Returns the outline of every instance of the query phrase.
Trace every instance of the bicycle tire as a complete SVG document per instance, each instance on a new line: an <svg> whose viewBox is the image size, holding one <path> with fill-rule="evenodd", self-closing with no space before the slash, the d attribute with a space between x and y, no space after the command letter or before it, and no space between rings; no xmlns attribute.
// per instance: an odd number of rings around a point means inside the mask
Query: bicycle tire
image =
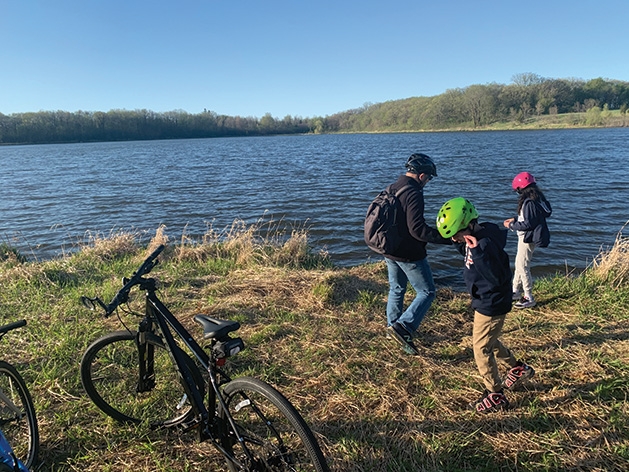
<svg viewBox="0 0 629 472"><path fill-rule="evenodd" d="M23 378L12 365L4 361L0 361L0 389L22 413L17 413L0 399L0 426L15 455L30 470L36 462L39 449L39 432L35 409L32 398Z"/></svg>
<svg viewBox="0 0 629 472"><path fill-rule="evenodd" d="M117 331L108 334L94 341L86 350L81 361L81 381L86 392L96 406L113 419L123 423L138 423L147 422L152 428L173 426L188 420L194 414L185 394L180 375L163 342L158 336L147 332L147 342L154 347L155 385L150 391L138 393L137 388L139 373L139 357L135 332ZM202 396L205 391L205 385L202 375L193 360L187 354L180 350Z"/></svg>
<svg viewBox="0 0 629 472"><path fill-rule="evenodd" d="M283 395L270 385L258 379L247 377L242 377L232 380L223 386L222 395L229 411L244 442L244 446L236 438L232 429L223 439L222 445L238 462L233 461L226 457L227 468L232 472L241 471L275 471L330 472L327 463L314 434L296 409ZM226 425L227 417L223 409L219 407L219 415ZM251 452L253 459L247 458L243 446Z"/></svg>

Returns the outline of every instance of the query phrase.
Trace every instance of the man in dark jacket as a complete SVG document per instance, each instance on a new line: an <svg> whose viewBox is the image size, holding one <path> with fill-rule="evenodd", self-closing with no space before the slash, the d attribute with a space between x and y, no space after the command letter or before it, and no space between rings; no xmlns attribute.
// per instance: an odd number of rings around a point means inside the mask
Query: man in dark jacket
<svg viewBox="0 0 629 472"><path fill-rule="evenodd" d="M492 223L478 223L478 214L473 204L464 198L458 197L446 202L438 213L437 227L442 237L451 237L464 257L465 264L463 274L467 289L472 299L471 303L474 313L472 340L475 360L486 389L481 398L469 405L481 414L507 408L509 403L504 394L504 388L511 388L517 383L534 375L534 369L522 362L517 360L512 353L500 340L505 319L512 306L511 273L508 256L504 249L507 237L507 231ZM504 382L500 377L496 358L505 363L510 367Z"/></svg>
<svg viewBox="0 0 629 472"><path fill-rule="evenodd" d="M402 241L398 248L390 254L384 254L388 269L388 276L390 287L387 304L387 331L391 338L398 342L408 354L417 355L418 351L412 340L415 332L434 300L436 291L430 267L427 261L426 243L452 244L449 239L442 238L437 230L427 225L424 216L424 201L423 188L433 177L437 176L436 165L428 155L416 153L410 156L406 164L407 172L399 177L390 187L393 194L403 188L408 187L398 197L401 209L398 222ZM404 311L404 298L409 281L417 295L408 308Z"/></svg>

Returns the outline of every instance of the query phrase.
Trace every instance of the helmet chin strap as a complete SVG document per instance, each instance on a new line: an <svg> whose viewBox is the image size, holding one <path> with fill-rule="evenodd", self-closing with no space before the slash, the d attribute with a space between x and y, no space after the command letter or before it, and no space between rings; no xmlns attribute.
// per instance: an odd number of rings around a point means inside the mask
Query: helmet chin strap
<svg viewBox="0 0 629 472"><path fill-rule="evenodd" d="M423 174L416 174L416 179L420 184L423 189L427 183L431 179L428 179L424 181L422 181L421 176Z"/></svg>

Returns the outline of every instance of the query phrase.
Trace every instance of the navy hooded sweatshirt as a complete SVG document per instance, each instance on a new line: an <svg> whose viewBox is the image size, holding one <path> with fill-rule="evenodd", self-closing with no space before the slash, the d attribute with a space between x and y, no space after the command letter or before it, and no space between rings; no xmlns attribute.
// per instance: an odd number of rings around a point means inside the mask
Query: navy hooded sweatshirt
<svg viewBox="0 0 629 472"><path fill-rule="evenodd" d="M520 215L509 225L509 229L524 232L524 243L532 243L537 247L547 247L550 242L550 234L546 220L552 213L552 208L550 204L547 200L536 201L531 199L526 199L523 204Z"/></svg>
<svg viewBox="0 0 629 472"><path fill-rule="evenodd" d="M497 316L504 315L510 311L512 306L512 275L508 255L504 250L507 237L507 231L492 223L481 223L473 222L470 227L471 233L478 241L478 245L474 248L470 248L465 244L457 244L457 249L465 258L465 266L463 272L465 282L472 299L471 305L475 311L488 316Z"/></svg>

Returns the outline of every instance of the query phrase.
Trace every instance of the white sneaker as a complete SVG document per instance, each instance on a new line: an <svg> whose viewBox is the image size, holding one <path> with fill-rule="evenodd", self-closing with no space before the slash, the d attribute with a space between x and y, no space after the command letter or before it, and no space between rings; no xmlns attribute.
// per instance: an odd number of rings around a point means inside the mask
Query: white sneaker
<svg viewBox="0 0 629 472"><path fill-rule="evenodd" d="M514 307L520 309L530 308L536 306L536 301L532 298L522 297L519 301L514 304Z"/></svg>
<svg viewBox="0 0 629 472"><path fill-rule="evenodd" d="M517 291L512 293L512 300L515 301L520 301L522 297L522 296L521 292Z"/></svg>

